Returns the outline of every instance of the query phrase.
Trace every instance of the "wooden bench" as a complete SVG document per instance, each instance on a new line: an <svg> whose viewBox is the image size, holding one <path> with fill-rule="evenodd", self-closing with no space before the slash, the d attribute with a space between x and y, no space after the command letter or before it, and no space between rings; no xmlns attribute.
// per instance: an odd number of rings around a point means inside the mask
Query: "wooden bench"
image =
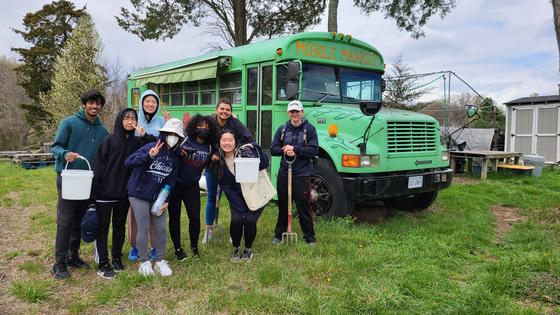
<svg viewBox="0 0 560 315"><path fill-rule="evenodd" d="M510 170L515 172L519 175L532 175L532 171L536 168L533 166L516 165L512 164L499 164L497 169L503 169Z"/></svg>

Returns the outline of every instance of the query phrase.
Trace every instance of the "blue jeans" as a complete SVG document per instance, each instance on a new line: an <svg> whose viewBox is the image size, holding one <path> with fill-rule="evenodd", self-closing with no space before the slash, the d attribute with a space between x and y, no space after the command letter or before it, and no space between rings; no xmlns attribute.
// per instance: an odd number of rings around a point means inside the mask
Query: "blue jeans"
<svg viewBox="0 0 560 315"><path fill-rule="evenodd" d="M218 183L218 178L210 172L205 172L206 181L207 189L207 200L205 214L205 219L206 225L213 225L215 219L216 205L216 199Z"/></svg>

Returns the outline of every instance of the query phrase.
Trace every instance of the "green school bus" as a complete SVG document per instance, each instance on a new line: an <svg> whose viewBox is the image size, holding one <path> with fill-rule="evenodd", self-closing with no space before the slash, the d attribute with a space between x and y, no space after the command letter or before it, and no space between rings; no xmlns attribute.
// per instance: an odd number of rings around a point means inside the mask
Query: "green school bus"
<svg viewBox="0 0 560 315"><path fill-rule="evenodd" d="M138 70L128 77L128 106L137 107L140 95L145 89L152 89L160 95L161 101L171 115L184 121L196 113L209 114L214 112L218 97L229 97L232 101L234 115L245 123L265 152L269 150L275 131L289 119L286 110L289 100L298 99L304 104L304 117L317 128L320 149L315 166L316 173L311 178L312 191L311 199L314 215L326 218L351 214L355 202L377 199L405 210L424 210L432 204L440 190L450 186L452 177L447 150L440 144L439 125L434 118L418 113L380 107L384 82L382 78L385 67L383 57L374 47L349 35L324 32L308 32L264 41ZM271 178L275 183L281 157L271 157Z"/></svg>

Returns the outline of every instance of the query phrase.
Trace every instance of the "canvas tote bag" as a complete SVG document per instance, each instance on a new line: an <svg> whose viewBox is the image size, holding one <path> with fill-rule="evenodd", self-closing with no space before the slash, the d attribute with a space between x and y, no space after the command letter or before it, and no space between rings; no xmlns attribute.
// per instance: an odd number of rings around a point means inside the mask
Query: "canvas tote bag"
<svg viewBox="0 0 560 315"><path fill-rule="evenodd" d="M259 171L257 183L240 183L243 197L246 202L248 207L251 211L255 211L263 207L276 195L276 191L273 185L270 180L266 169L264 169Z"/></svg>

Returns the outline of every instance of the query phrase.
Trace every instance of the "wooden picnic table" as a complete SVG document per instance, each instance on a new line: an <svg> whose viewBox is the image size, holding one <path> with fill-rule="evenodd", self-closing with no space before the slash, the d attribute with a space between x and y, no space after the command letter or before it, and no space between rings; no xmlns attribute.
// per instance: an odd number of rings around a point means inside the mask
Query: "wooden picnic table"
<svg viewBox="0 0 560 315"><path fill-rule="evenodd" d="M519 158L523 156L523 153L519 152L491 151L450 151L450 167L455 171L455 159L459 158L463 158L467 160L467 172L472 173L472 168L473 162L471 161L475 158L482 159L481 168L481 180L485 180L487 177L488 162L490 161L492 164L492 170L497 173L498 166L498 162L505 160L505 164L510 164L519 165Z"/></svg>

